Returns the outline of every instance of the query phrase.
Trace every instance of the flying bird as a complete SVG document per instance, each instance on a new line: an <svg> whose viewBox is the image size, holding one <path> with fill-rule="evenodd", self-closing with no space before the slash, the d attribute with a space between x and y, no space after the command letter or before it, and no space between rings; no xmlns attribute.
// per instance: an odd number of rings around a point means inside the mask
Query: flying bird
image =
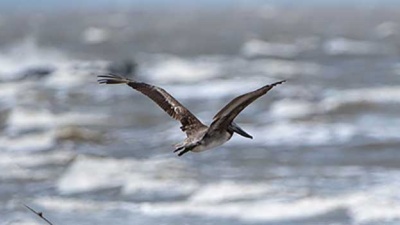
<svg viewBox="0 0 400 225"><path fill-rule="evenodd" d="M111 74L107 75L98 75L98 82L101 84L125 84L147 96L173 118L181 123L181 130L186 133L186 138L183 142L176 145L174 152L178 152L178 157L190 151L195 152L201 152L221 145L228 141L235 132L244 137L252 139L253 137L242 129L233 121L241 111L254 101L265 94L275 86L284 82L284 80L264 86L256 90L239 96L233 99L218 112L214 117L210 126L205 125L191 112L165 90L159 87L129 79L118 75Z"/></svg>

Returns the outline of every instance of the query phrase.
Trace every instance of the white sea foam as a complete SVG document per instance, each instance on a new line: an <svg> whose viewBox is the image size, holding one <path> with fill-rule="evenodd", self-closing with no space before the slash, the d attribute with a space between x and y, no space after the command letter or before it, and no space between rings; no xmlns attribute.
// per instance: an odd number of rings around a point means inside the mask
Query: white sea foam
<svg viewBox="0 0 400 225"><path fill-rule="evenodd" d="M82 35L82 41L87 44L98 44L108 40L110 37L110 31L109 33L106 29L97 27L87 27L89 28L85 29Z"/></svg>
<svg viewBox="0 0 400 225"><path fill-rule="evenodd" d="M17 137L0 137L0 147L2 150L13 151L25 151L29 152L32 151L36 151L49 150L55 146L56 142L56 140L54 136L54 133L50 131L51 132L45 132L30 134L21 135Z"/></svg>
<svg viewBox="0 0 400 225"><path fill-rule="evenodd" d="M253 60L248 62L247 66L245 67L248 72L255 74L259 74L276 77L283 78L290 78L299 75L316 75L320 74L321 66L315 63L303 61L295 61L272 59L259 59L257 60Z"/></svg>
<svg viewBox="0 0 400 225"><path fill-rule="evenodd" d="M65 89L87 86L91 84L96 84L96 76L92 73L99 71L104 71L107 66L109 62L100 60L96 61L88 61L68 60L58 65L57 70L45 79L43 83L46 87L50 88Z"/></svg>
<svg viewBox="0 0 400 225"><path fill-rule="evenodd" d="M319 110L316 104L314 104L308 101L302 100L295 100L286 99L279 101L275 102L271 105L270 112L271 116L281 119L287 119L302 118L313 115L319 113Z"/></svg>
<svg viewBox="0 0 400 225"><path fill-rule="evenodd" d="M400 193L398 188L399 182L398 171L392 171L382 170L382 174L374 172L367 177L379 181L376 185L349 193L326 196L310 196L302 194L298 197L289 199L282 198L288 190L284 188L272 190L269 185L258 183L241 183L224 181L203 186L188 199L180 201L135 203L117 202L98 202L87 200L64 198L37 198L35 203L47 208L62 212L92 212L100 210L109 211L120 209L127 209L142 213L148 216L158 217L163 216L180 216L189 215L206 216L229 219L235 219L240 221L253 223L289 221L304 220L331 214L341 210L356 224L381 223L387 221L400 221L400 201L398 197ZM297 192L297 189L290 192ZM333 173L329 170L328 174Z"/></svg>
<svg viewBox="0 0 400 225"><path fill-rule="evenodd" d="M107 117L105 115L97 114L90 114L86 113L72 112L60 114L54 114L47 110L32 110L30 109L17 107L12 110L10 114L9 118L7 122L7 130L10 132L19 132L27 130L40 129L47 129L60 127L72 125L84 125L103 124Z"/></svg>
<svg viewBox="0 0 400 225"><path fill-rule="evenodd" d="M255 134L252 142L258 142L259 144L268 145L317 145L339 143L345 142L351 139L357 133L357 129L353 125L341 123L327 124L308 122L293 122L282 121L268 125L256 128L246 128L249 132ZM242 141L235 139L231 139L237 144L241 144Z"/></svg>
<svg viewBox="0 0 400 225"><path fill-rule="evenodd" d="M331 55L376 55L389 54L394 53L393 49L396 49L391 46L381 44L367 41L354 40L345 38L336 38L328 40L324 43L323 48L326 54Z"/></svg>
<svg viewBox="0 0 400 225"><path fill-rule="evenodd" d="M148 67L143 68L143 74L148 78L155 81L160 82L196 82L210 79L216 77L220 74L221 70L220 65L214 61L203 59L202 58L189 60L185 59L175 56L169 55L165 55L161 56L159 55L155 61Z"/></svg>
<svg viewBox="0 0 400 225"><path fill-rule="evenodd" d="M44 82L44 84L48 87L52 88L65 89L76 87L84 86L86 84L87 86L88 78L88 74L85 72L81 71L77 72L73 72L73 71L66 69L68 70L59 70L52 75L47 78ZM94 83L94 79L93 77L93 81Z"/></svg>
<svg viewBox="0 0 400 225"><path fill-rule="evenodd" d="M198 188L198 183L194 181L190 180L184 180L160 179L148 178L144 175L138 176L134 176L130 175L127 179L122 189L122 194L129 196L133 196L137 198L144 199L162 199L169 198L184 197L188 196Z"/></svg>
<svg viewBox="0 0 400 225"><path fill-rule="evenodd" d="M60 212L77 212L75 211L84 212L94 212L100 210L112 210L124 204L121 203L111 202L110 201L106 202L102 202L86 200L70 198L52 197L39 197L34 200L35 203L49 209ZM131 206L135 206L132 203Z"/></svg>
<svg viewBox="0 0 400 225"><path fill-rule="evenodd" d="M19 99L23 94L22 92L21 94L21 90L28 89L31 87L30 82L8 82L6 83L0 83L0 101L1 103L5 103L9 105L15 105Z"/></svg>
<svg viewBox="0 0 400 225"><path fill-rule="evenodd" d="M353 108L365 106L377 106L385 104L394 104L400 102L400 87L396 86L383 86L385 87L364 88L345 90L330 90L326 92L321 100L316 102L310 102L305 100L283 99L272 104L270 112L272 116L287 118L299 118L307 116L327 113L352 107ZM306 93L305 97L307 97Z"/></svg>
<svg viewBox="0 0 400 225"><path fill-rule="evenodd" d="M39 128L48 128L52 126L53 125L54 117L52 113L46 110L38 111L34 110L30 110L22 108L17 108L17 107L12 110L8 120L7 122L8 130L11 131L16 131L32 129Z"/></svg>
<svg viewBox="0 0 400 225"><path fill-rule="evenodd" d="M240 183L229 181L224 181L219 183L214 183L204 186L190 197L189 201L193 202L208 203L214 203L234 201L240 200L251 199L262 196L271 191L271 189L269 185L265 183L253 184Z"/></svg>
<svg viewBox="0 0 400 225"><path fill-rule="evenodd" d="M398 139L400 130L400 119L396 118L378 119L380 117L371 115L364 115L366 116L361 116L359 117L361 118L354 122L356 122L361 132L359 133L369 138L372 138L378 140L390 140L390 139L394 140Z"/></svg>
<svg viewBox="0 0 400 225"><path fill-rule="evenodd" d="M378 25L374 28L374 31L377 37L382 38L386 38L399 34L400 30L399 28L399 24L395 22L391 21L386 21Z"/></svg>
<svg viewBox="0 0 400 225"><path fill-rule="evenodd" d="M41 66L46 66L44 67L52 66L57 67L63 63L68 60L66 56L60 52L54 49L39 47L35 38L29 36L19 42L18 42L11 46L7 49L0 52L0 79L8 80L17 78L18 75L21 70L22 69Z"/></svg>
<svg viewBox="0 0 400 225"><path fill-rule="evenodd" d="M319 38L315 37L304 37L306 38L301 38L291 43L268 42L258 39L251 39L247 41L242 45L241 52L244 56L249 57L266 56L270 57L289 58L294 58L298 56L304 52L309 51L316 50L319 45Z"/></svg>
<svg viewBox="0 0 400 225"><path fill-rule="evenodd" d="M86 200L66 198L55 198L43 197L35 199L35 203L43 207L54 210L58 212L78 212L112 211L118 209L128 209L131 211L140 212L148 216L176 216L189 215L208 216L220 218L235 219L245 222L275 222L308 219L329 214L338 210L345 210L345 212L355 224L380 223L387 221L395 222L400 220L400 203L397 197L399 194L398 183L394 182L388 182L377 186L351 193L332 196L318 197L306 197L289 200L276 199L271 195L260 196L257 200L228 202L222 201L192 201L160 202L136 203L114 202L110 201L106 202L101 202ZM246 184L246 188L255 188L259 185ZM228 183L225 183L225 192L231 190ZM214 188L222 187L219 185L215 185ZM210 186L206 186L206 190Z"/></svg>
<svg viewBox="0 0 400 225"><path fill-rule="evenodd" d="M18 165L24 167L29 167L42 166L48 164L62 164L66 163L73 158L75 154L69 151L61 150L56 151L48 152L45 153L43 152L31 154L12 152L0 152L0 161L2 166L7 166Z"/></svg>
<svg viewBox="0 0 400 225"><path fill-rule="evenodd" d="M295 60L297 61L278 59L263 59L249 60L238 57L224 56L203 56L195 58L185 59L174 56L166 55L145 55L140 59L144 61L141 67L141 71L140 75L151 81L151 83L172 83L177 82L196 83L206 81L210 84L209 79L222 78L240 78L242 82L246 82L249 76L261 78L265 80L258 80L262 83L273 80L293 77L299 75L318 75L322 69L320 64L312 62Z"/></svg>
<svg viewBox="0 0 400 225"><path fill-rule="evenodd" d="M20 152L0 152L0 177L4 179L28 179L41 180L50 178L54 175L52 171L39 169L35 167L40 167L45 165L54 164L58 165L61 164L65 164L75 156L72 152L59 150L49 153L41 153L27 154Z"/></svg>
<svg viewBox="0 0 400 225"><path fill-rule="evenodd" d="M273 222L312 218L333 212L339 209L346 209L351 217L357 224L378 221L400 221L400 202L392 200L394 196L399 194L398 188L392 187L388 188L384 187L347 194L329 197L315 197L303 198L287 201L258 200L249 202L235 202L215 204L214 202L210 204L206 202L186 202L164 203L147 204L141 208L144 213L151 215L177 215L192 214L204 216L211 216L227 218L233 218L250 222Z"/></svg>
<svg viewBox="0 0 400 225"><path fill-rule="evenodd" d="M243 55L247 57L264 56L274 56L288 58L292 58L297 56L301 53L301 49L297 47L297 46L293 44L277 43L273 43L267 42L257 39L251 39L243 44L241 51Z"/></svg>
<svg viewBox="0 0 400 225"><path fill-rule="evenodd" d="M188 174L187 169L184 164L174 159L158 159L143 161L128 159L108 159L84 156L80 156L67 170L57 183L57 187L60 192L69 194L74 193L93 191L110 188L122 187L122 194L127 195L136 195L139 197L146 195L150 197L171 197L184 196L190 194L197 186L196 182L189 178L193 175Z"/></svg>
<svg viewBox="0 0 400 225"><path fill-rule="evenodd" d="M387 87L367 88L363 88L348 90L337 91L328 93L327 97L323 99L321 103L323 107L327 110L332 110L339 109L342 107L354 105L368 105L391 104L395 104L400 102L400 86L385 86Z"/></svg>
<svg viewBox="0 0 400 225"><path fill-rule="evenodd" d="M66 88L86 85L91 79L95 84L96 80L91 73L95 71L100 71L105 69L109 62L101 61L86 61L74 60L70 58L63 53L55 49L51 49L38 46L35 39L31 37L27 37L23 41L12 46L8 49L0 52L0 80L13 80L25 77L24 71L28 69L41 67L48 68L57 68L54 72L48 75L42 83L53 88Z"/></svg>
<svg viewBox="0 0 400 225"><path fill-rule="evenodd" d="M164 204L163 203L155 204L148 204L141 208L144 213L152 215L170 215L191 214L204 216L208 216L237 219L245 221L258 222L268 222L283 220L309 218L330 212L340 206L339 200L335 201L320 199L307 199L294 202L279 203L268 201L241 202L217 204L191 203L180 202Z"/></svg>
<svg viewBox="0 0 400 225"><path fill-rule="evenodd" d="M124 182L124 178L129 175L128 170L130 164L128 160L117 160L97 158L97 159L92 158L88 157L80 156L74 162L66 171L64 175L60 179L57 184L58 190L63 193L73 193L91 191L100 189L109 188L120 187Z"/></svg>
<svg viewBox="0 0 400 225"><path fill-rule="evenodd" d="M37 221L19 220L17 221L13 221L7 222L7 225L39 225L41 224Z"/></svg>

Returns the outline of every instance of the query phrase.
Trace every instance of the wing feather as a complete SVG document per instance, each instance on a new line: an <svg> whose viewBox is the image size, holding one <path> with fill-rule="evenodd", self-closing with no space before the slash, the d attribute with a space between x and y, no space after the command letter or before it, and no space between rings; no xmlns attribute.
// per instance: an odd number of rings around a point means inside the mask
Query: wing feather
<svg viewBox="0 0 400 225"><path fill-rule="evenodd" d="M243 110L250 104L260 97L264 95L276 85L284 83L287 80L281 80L283 81L276 82L272 84L266 85L254 91L241 95L237 97L232 100L226 105L214 116L212 124L210 126L210 132L222 129L226 129L242 110Z"/></svg>
<svg viewBox="0 0 400 225"><path fill-rule="evenodd" d="M116 75L100 75L98 81L101 84L119 84L124 83L136 90L140 92L148 97L152 100L167 113L174 119L180 121L181 125L181 130L185 132L188 137L192 135L194 131L198 129L206 126L184 106L165 90L159 87L155 86L145 83L132 80Z"/></svg>

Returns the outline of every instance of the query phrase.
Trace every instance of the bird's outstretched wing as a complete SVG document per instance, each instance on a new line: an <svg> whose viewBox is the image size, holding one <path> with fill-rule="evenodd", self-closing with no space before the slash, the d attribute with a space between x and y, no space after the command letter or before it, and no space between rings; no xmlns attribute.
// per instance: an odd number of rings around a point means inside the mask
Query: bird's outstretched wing
<svg viewBox="0 0 400 225"><path fill-rule="evenodd" d="M212 132L220 130L227 129L227 128L242 110L246 108L247 106L260 97L265 94L275 86L282 83L287 80L281 80L283 81L276 82L272 84L266 85L254 91L241 95L237 97L232 100L226 105L214 116L213 121L210 126L209 132Z"/></svg>
<svg viewBox="0 0 400 225"><path fill-rule="evenodd" d="M151 99L166 112L173 118L179 121L182 125L181 130L185 132L188 137L192 135L194 131L198 129L206 126L195 116L185 107L166 91L162 88L145 83L139 82L116 75L112 74L108 75L98 75L98 82L101 84L126 84L136 90L147 96Z"/></svg>

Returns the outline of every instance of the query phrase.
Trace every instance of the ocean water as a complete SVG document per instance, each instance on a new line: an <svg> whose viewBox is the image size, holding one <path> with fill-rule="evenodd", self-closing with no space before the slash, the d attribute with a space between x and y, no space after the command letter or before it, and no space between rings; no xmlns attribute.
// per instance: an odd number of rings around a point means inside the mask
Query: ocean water
<svg viewBox="0 0 400 225"><path fill-rule="evenodd" d="M244 224L277 225L391 225L400 224L400 121L398 114L400 107L400 8L314 7L289 8L266 5L262 7L234 8L213 10L185 8L152 11L134 9L73 11L50 13L4 13L0 20L0 224L45 224L22 205L24 204L42 212L54 224L124 224L147 225L173 224L240 225ZM96 75L117 71L135 79L163 87L184 104L206 124L210 124L214 114L234 97L275 81L286 79L286 83L278 86L244 110L235 121L253 136L253 141L236 135L223 146L201 153L189 153L180 158L174 154L172 145L184 139L178 123L170 118L146 97L124 85L97 85Z"/></svg>

